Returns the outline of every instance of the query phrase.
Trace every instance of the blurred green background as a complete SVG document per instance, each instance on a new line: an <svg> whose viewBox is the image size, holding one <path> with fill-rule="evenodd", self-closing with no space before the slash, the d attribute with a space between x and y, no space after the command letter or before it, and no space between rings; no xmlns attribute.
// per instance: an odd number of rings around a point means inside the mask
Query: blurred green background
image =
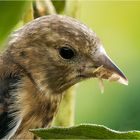
<svg viewBox="0 0 140 140"><path fill-rule="evenodd" d="M133 129L140 130L140 93L140 87L139 83L140 77L139 73L140 71L140 12L140 1L93 1L91 0L87 1L83 0L79 0L79 4L78 8L79 14L78 18L84 23L86 24L95 31L102 41L106 50L108 54L125 73L129 80L129 85L127 86L121 85L117 83L110 83L105 80L105 91L102 95L100 92L97 79L93 79L85 81L79 84L79 86L77 87L75 116L76 124L83 123L88 123L101 124L116 130L131 130ZM8 5L5 2L4 6L1 1L0 4L0 39L3 39L10 31L5 32L2 27L6 24L7 28L13 28L17 22L22 15L19 11L24 11L26 6L26 1L22 1L24 6L18 6L18 10L16 4L12 4L11 0L11 9L7 8ZM4 22L5 17L7 13L8 13L9 18L8 22ZM3 9L8 9L6 10L11 12L7 12L6 13L2 12ZM13 22L12 17L16 19ZM17 14L17 16L13 15ZM2 31L4 32L2 35Z"/></svg>
<svg viewBox="0 0 140 140"><path fill-rule="evenodd" d="M98 80L90 80L83 82L79 85L77 89L76 102L76 122L77 124L85 122L89 123L102 124L107 126L113 129L120 130L131 130L133 129L140 130L140 68L140 1L124 1L126 2L118 1L80 1L80 8L79 19L93 29L101 39L108 54L125 73L129 80L129 86L124 86L117 83L110 83L105 81L105 91L102 95L98 86Z"/></svg>

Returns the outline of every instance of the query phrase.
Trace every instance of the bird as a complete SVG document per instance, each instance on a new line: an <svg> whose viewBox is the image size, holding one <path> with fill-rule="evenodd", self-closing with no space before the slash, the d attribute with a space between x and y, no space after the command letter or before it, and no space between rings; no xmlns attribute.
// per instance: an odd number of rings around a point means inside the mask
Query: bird
<svg viewBox="0 0 140 140"><path fill-rule="evenodd" d="M95 78L104 79L112 81L117 81L123 84L128 84L128 80L123 73L108 56L99 38L94 31L76 19L62 15L46 15L38 18L28 23L16 31L12 32L5 45L6 47L0 56L0 139L36 139L37 137L28 130L30 129L50 127L53 119L57 112L65 91L72 86L81 81L91 78Z"/></svg>

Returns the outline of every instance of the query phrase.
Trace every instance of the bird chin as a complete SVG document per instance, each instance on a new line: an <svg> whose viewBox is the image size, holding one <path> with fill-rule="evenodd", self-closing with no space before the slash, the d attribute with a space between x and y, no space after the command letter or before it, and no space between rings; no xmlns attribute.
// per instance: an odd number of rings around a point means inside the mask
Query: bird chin
<svg viewBox="0 0 140 140"><path fill-rule="evenodd" d="M95 78L99 79L99 86L102 94L104 91L104 85L103 80L107 80L111 82L117 82L124 85L128 85L128 81L126 77L122 74L121 74L116 71L116 72L113 70L105 68L103 65L99 66L98 68L90 69L90 70L85 72L83 69L83 73L81 73L77 76L78 82L83 81L85 79Z"/></svg>

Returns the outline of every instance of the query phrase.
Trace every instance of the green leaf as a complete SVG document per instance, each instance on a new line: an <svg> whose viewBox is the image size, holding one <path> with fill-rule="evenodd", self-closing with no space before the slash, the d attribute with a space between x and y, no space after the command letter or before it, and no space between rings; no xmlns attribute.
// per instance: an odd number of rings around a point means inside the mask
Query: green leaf
<svg viewBox="0 0 140 140"><path fill-rule="evenodd" d="M104 126L100 125L87 124L83 124L81 125L75 126L67 128L58 127L48 128L32 129L31 132L32 132L38 136L44 139L140 139L140 131L128 131L124 132L116 131L110 129Z"/></svg>
<svg viewBox="0 0 140 140"><path fill-rule="evenodd" d="M7 36L13 28L21 18L23 16L23 12L24 13L29 2L25 1L0 1L0 44L2 44L2 43Z"/></svg>

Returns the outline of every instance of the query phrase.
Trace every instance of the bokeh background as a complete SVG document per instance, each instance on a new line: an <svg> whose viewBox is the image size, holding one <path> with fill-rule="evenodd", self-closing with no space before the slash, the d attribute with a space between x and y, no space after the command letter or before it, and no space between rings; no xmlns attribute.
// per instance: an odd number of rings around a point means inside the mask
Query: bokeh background
<svg viewBox="0 0 140 140"><path fill-rule="evenodd" d="M122 85L115 83L111 83L105 80L105 90L102 95L100 91L98 85L98 80L93 80L93 79L80 83L77 88L76 103L76 122L77 124L85 122L89 123L102 124L116 130L131 130L133 129L140 130L140 1L80 1L80 8L79 19L93 29L101 39L108 54L114 61L123 71L129 79L129 85L127 86Z"/></svg>
<svg viewBox="0 0 140 140"><path fill-rule="evenodd" d="M75 115L75 120L76 124L85 123L91 123L104 125L113 129L118 130L131 130L133 129L140 130L140 83L139 85L140 77L140 1L119 1L81 0L75 0L78 1L78 19L80 20L94 30L101 39L108 54L114 61L123 71L129 79L129 85L127 86L121 85L117 83L109 83L108 81L104 81L105 86L105 90L103 94L101 94L98 84L98 79L92 79L82 82L78 85L76 90ZM20 17L20 11L24 11L24 7L27 5L22 1L25 6L15 4L11 1L3 4L0 0L0 42L8 33L8 28L14 27ZM11 16L11 14L7 12L1 12L6 9L6 11L12 10L14 15L18 16ZM10 16L9 17L8 21L4 22L6 16ZM21 26L21 20L16 27Z"/></svg>

